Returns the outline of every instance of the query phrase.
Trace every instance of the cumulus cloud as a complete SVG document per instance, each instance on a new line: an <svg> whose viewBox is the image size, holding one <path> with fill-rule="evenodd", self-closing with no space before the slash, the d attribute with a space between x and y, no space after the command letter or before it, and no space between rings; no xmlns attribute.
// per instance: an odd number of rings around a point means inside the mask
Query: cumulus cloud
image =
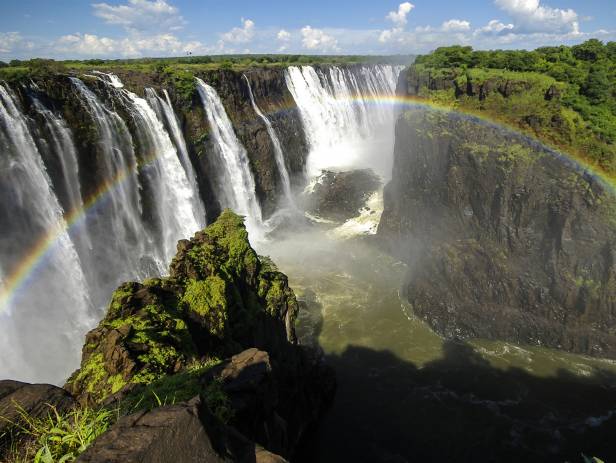
<svg viewBox="0 0 616 463"><path fill-rule="evenodd" d="M516 31L524 33L562 33L579 34L579 17L576 11L572 9L562 9L541 5L540 0L495 0L495 4L514 19Z"/></svg>
<svg viewBox="0 0 616 463"><path fill-rule="evenodd" d="M94 3L92 6L94 10L94 15L102 19L108 24L119 25L132 32L159 31L171 31L180 29L185 23L177 8L171 5L164 0L129 0L127 4L122 4L116 6L105 3Z"/></svg>
<svg viewBox="0 0 616 463"><path fill-rule="evenodd" d="M406 25L407 21L407 16L410 12L415 6L409 2L405 2L400 4L397 11L390 11L385 18L393 22L396 27L402 27Z"/></svg>
<svg viewBox="0 0 616 463"><path fill-rule="evenodd" d="M112 56L137 57L150 55L196 53L209 51L210 50L198 41L184 42L174 35L169 33L147 36L121 38L117 39L99 36L92 34L83 34L77 33L62 36L52 45L55 52L67 55L100 56Z"/></svg>
<svg viewBox="0 0 616 463"><path fill-rule="evenodd" d="M24 43L24 40L19 32L0 32L0 53L9 53Z"/></svg>
<svg viewBox="0 0 616 463"><path fill-rule="evenodd" d="M451 19L444 22L441 27L443 31L453 31L457 32L462 31L466 31L470 30L471 26L469 21L456 19Z"/></svg>
<svg viewBox="0 0 616 463"><path fill-rule="evenodd" d="M308 25L301 29L302 41L303 47L310 50L315 50L324 52L333 51L339 51L337 40L333 36L329 35L320 29L315 29Z"/></svg>
<svg viewBox="0 0 616 463"><path fill-rule="evenodd" d="M415 6L408 2L400 3L397 11L390 11L385 18L389 20L395 25L392 29L383 30L380 34L378 39L380 43L396 42L400 42L402 37L404 36L404 27L407 23L407 16Z"/></svg>
<svg viewBox="0 0 616 463"><path fill-rule="evenodd" d="M476 29L475 34L498 34L510 32L514 29L514 24L506 24L498 20L494 19L494 20L489 21L487 25L480 28Z"/></svg>
<svg viewBox="0 0 616 463"><path fill-rule="evenodd" d="M253 38L255 34L255 24L252 20L241 18L242 27L236 27L225 33L221 35L223 43L224 42L237 44L250 42Z"/></svg>
<svg viewBox="0 0 616 463"><path fill-rule="evenodd" d="M283 52L287 50L289 45L289 43L291 40L291 34L287 31L283 29L281 29L277 34L276 36L277 40L282 43L281 44L277 51Z"/></svg>
<svg viewBox="0 0 616 463"><path fill-rule="evenodd" d="M283 29L281 29L277 34L277 39L282 42L286 42L290 41L291 37L291 34L287 31Z"/></svg>

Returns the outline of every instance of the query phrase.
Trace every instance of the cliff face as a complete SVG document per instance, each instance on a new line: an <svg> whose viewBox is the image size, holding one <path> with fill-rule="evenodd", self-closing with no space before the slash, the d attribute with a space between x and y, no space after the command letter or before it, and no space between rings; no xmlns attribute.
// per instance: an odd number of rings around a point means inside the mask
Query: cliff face
<svg viewBox="0 0 616 463"><path fill-rule="evenodd" d="M603 184L575 167L572 163L526 138L466 116L417 109L399 117L396 129L395 161L392 182L386 187L385 208L378 234L388 242L393 252L404 255L411 264L405 294L416 312L438 332L449 337L481 337L544 345L587 354L616 357L616 198Z"/></svg>
<svg viewBox="0 0 616 463"><path fill-rule="evenodd" d="M162 71L148 72L125 70L114 71L127 89L143 97L146 86L155 89L160 97L167 90L175 113L179 120L192 163L195 168L202 198L208 215L208 221L213 221L221 211L220 162L203 107L195 86L194 76L199 77L216 89L232 122L236 134L248 153L251 170L255 178L256 193L262 207L264 219L272 214L283 194L272 142L263 121L252 108L245 75L249 78L256 103L270 121L280 140L293 186L304 185L304 169L308 149L300 117L284 80L284 68L268 69L257 68L244 72L225 70L201 71L184 75L169 75ZM34 120L40 118L26 94L35 94L46 106L62 114L73 134L79 159L85 197L102 182L101 156L95 124L68 76L53 75L34 78L35 87L15 85L14 89L20 96L21 102ZM134 140L138 140L130 123L131 118L122 104L109 95L104 85L86 76L79 76L128 123ZM54 178L53 167L49 173Z"/></svg>
<svg viewBox="0 0 616 463"><path fill-rule="evenodd" d="M269 119L280 140L293 186L304 185L304 170L308 149L299 113L287 88L284 78L284 68L279 69L256 69L245 73L227 70L199 73L195 75L215 88L219 95L232 122L236 134L248 153L252 172L255 178L257 196L261 203L264 217L268 217L275 211L278 201L283 195L282 186L275 159L274 147L263 120L256 114L252 107L247 83L244 74L249 79L255 101L259 108ZM209 139L209 128L200 99L195 91L189 106L181 109L182 123L186 140L195 158L202 178L218 170L216 158L212 155L215 151L213 141ZM222 189L213 178L210 198Z"/></svg>

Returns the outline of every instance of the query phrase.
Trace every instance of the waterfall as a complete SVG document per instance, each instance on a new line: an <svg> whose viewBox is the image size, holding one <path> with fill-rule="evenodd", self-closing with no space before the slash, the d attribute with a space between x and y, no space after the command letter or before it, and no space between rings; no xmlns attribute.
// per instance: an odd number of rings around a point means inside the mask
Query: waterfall
<svg viewBox="0 0 616 463"><path fill-rule="evenodd" d="M273 145L275 158L283 189L284 196L289 206L293 206L294 201L293 200L289 176L280 141L269 119L265 116L257 105L255 101L250 82L247 76L243 74L243 76L247 83L251 103L255 112L263 121Z"/></svg>
<svg viewBox="0 0 616 463"><path fill-rule="evenodd" d="M33 105L37 112L43 117L50 142L50 149L60 166L62 175L62 187L64 199L63 207L66 212L83 208L83 201L80 189L78 161L77 154L70 131L64 120L42 105L38 98L34 97L32 99Z"/></svg>
<svg viewBox="0 0 616 463"><path fill-rule="evenodd" d="M292 66L287 69L285 75L286 84L298 107L310 147L307 165L309 175L316 176L324 169L372 168L384 178L391 176L393 141L394 115L393 108L385 102L385 97L394 96L399 67L384 65L382 66L364 66L344 69L333 65L319 70L311 66Z"/></svg>
<svg viewBox="0 0 616 463"><path fill-rule="evenodd" d="M141 167L142 174L148 178L153 194L153 203L159 223L163 260L167 266L176 252L177 241L182 238L188 238L205 225L204 207L199 207L200 200L196 189L196 185L190 182L182 165L175 147L163 125L148 102L130 91L122 90L132 103L133 113L141 140L142 147L147 146L146 151L148 155Z"/></svg>
<svg viewBox="0 0 616 463"><path fill-rule="evenodd" d="M134 150L133 141L127 126L118 114L104 106L95 94L79 78L70 78L82 98L83 104L92 117L97 133L97 147L100 153L97 157L98 182L102 184L92 195L95 201L100 194L105 203L97 205L97 209L87 216L87 225L92 241L96 243L92 251L92 260L97 263L96 268L91 270L90 279L98 282L99 296L94 300L105 300L118 282L147 277L164 271L165 265L163 258L156 249L154 239L150 236L142 219L142 207L139 191L140 187L137 174L137 160Z"/></svg>
<svg viewBox="0 0 616 463"><path fill-rule="evenodd" d="M87 286L78 255L68 233L61 206L54 192L39 151L29 130L27 120L19 108L16 98L7 87L0 85L0 149L3 154L0 158L0 216L2 232L0 239L0 266L3 272L3 284L0 288L0 377L32 381L44 378L48 381L61 382L67 374L80 363L79 346L83 334L94 324ZM19 286L27 275L27 290ZM44 252L44 260L33 259Z"/></svg>
<svg viewBox="0 0 616 463"><path fill-rule="evenodd" d="M150 105L156 112L159 118L167 127L175 145L180 162L184 170L192 192L191 205L200 228L205 227L205 208L200 198L198 185L195 171L190 160L184 137L180 129L179 123L172 107L167 90L163 90L165 98L163 99L158 96L154 89L150 88L145 88L146 96Z"/></svg>
<svg viewBox="0 0 616 463"><path fill-rule="evenodd" d="M246 216L247 226L252 235L258 237L261 231L262 221L261 210L255 192L255 183L249 165L248 157L245 149L237 138L223 105L215 89L208 85L200 79L196 78L198 91L203 103L206 114L213 138L216 143L223 163L224 173L227 181L223 182L227 200L231 203L225 205Z"/></svg>

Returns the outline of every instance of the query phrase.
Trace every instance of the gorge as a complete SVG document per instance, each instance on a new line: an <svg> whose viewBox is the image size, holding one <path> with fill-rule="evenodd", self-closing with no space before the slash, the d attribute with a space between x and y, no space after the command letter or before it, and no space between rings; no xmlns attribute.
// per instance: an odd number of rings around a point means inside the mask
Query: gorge
<svg viewBox="0 0 616 463"><path fill-rule="evenodd" d="M195 353L226 359L219 373L253 362L267 374L267 401L250 427L237 417L232 426L267 451L294 461L407 461L418 460L563 461L584 454L616 455L610 435L616 428L616 332L616 197L609 184L537 141L467 115L445 112L411 101L407 70L390 63L203 70L187 77L120 68L33 77L26 81L0 82L0 218L4 231L0 240L0 378L61 385L71 376L66 387L78 401L102 403L148 375L159 376L141 358L169 344L175 349L158 367L169 377L186 372ZM196 285L207 286L208 301L215 301L221 279L229 306L240 307L245 320L217 313L178 315ZM82 461L102 461L113 444L105 434ZM330 410L314 425L333 395L331 374L321 363L321 355L336 372L338 388ZM223 428L230 460L237 462L233 431ZM181 407L201 417L204 405L183 399ZM110 433L134 432L135 421L123 420ZM164 333L162 347L142 333ZM91 361L105 358L101 377ZM156 305L153 320L142 317Z"/></svg>

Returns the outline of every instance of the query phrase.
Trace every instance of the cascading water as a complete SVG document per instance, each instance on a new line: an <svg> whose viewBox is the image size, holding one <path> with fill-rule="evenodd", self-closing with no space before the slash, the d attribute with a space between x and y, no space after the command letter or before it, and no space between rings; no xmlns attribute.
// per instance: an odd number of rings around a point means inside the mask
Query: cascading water
<svg viewBox="0 0 616 463"><path fill-rule="evenodd" d="M334 66L316 70L313 66L289 67L285 74L287 86L298 106L310 147L307 163L308 174L313 177L319 175L322 169L332 168L340 170L351 168L372 168L385 179L391 176L393 140L394 112L391 106L377 104L381 98L394 96L399 68L392 66L382 66L366 66L349 69L344 69Z"/></svg>
<svg viewBox="0 0 616 463"><path fill-rule="evenodd" d="M223 162L224 174L228 181L224 182L226 199L229 203L224 205L233 209L237 212L246 216L247 227L252 236L258 239L262 233L262 216L260 206L256 196L254 179L250 169L248 157L245 149L237 138L230 120L219 97L214 88L197 78L197 89L202 100L212 134Z"/></svg>
<svg viewBox="0 0 616 463"><path fill-rule="evenodd" d="M273 144L275 159L283 189L284 197L288 205L292 207L294 203L288 171L280 141L270 121L262 112L256 103L248 76L244 75L243 76L247 83L251 103L254 111L263 121L266 127L269 136Z"/></svg>
<svg viewBox="0 0 616 463"><path fill-rule="evenodd" d="M0 376L32 381L43 378L57 382L62 381L67 373L79 364L78 340L94 323L86 282L77 253L67 232L67 225L63 218L63 211L57 198L37 147L30 133L27 120L18 107L16 99L5 86L0 85L0 145L3 155L0 159L0 218L2 225L2 235L0 239L0 266L5 274L0 292ZM21 281L33 260L43 250L48 251L29 275L27 291L20 287ZM53 246L47 249L47 242L53 242Z"/></svg>
<svg viewBox="0 0 616 463"><path fill-rule="evenodd" d="M106 79L96 76L108 85L107 97L131 117L136 135L135 144L128 126L116 111L111 111L81 79L70 78L77 94L90 117L96 134L95 155L85 159L78 158L71 132L61 116L51 111L39 100L34 86L26 92L40 124L32 124L32 135L28 120L21 112L16 98L7 87L0 85L0 149L7 154L0 159L0 221L3 233L0 239L0 266L2 277L0 285L0 376L23 380L61 383L78 364L82 337L101 315L112 291L122 282L163 274L176 250L177 240L190 236L205 225L204 210L182 136L169 103L156 97L167 124L174 133L174 145L162 121L146 100L120 88L122 83L113 75ZM80 162L87 162L89 183L81 187L79 169ZM46 169L50 166L54 172L50 179Z"/></svg>
<svg viewBox="0 0 616 463"><path fill-rule="evenodd" d="M167 90L163 90L165 99L160 98L154 89L150 88L146 88L145 93L150 105L156 112L161 121L169 131L176 149L179 160L184 170L192 192L192 196L191 203L194 215L199 224L200 229L205 226L205 208L200 198L197 180L195 172L189 157L187 147L176 116L173 110Z"/></svg>
<svg viewBox="0 0 616 463"><path fill-rule="evenodd" d="M154 111L144 99L124 89L123 92L132 103L133 115L135 119L142 148L147 146L145 150L148 155L142 160L141 173L147 180L153 193L153 204L159 224L158 229L162 240L158 240L161 247L163 261L167 266L176 252L176 247L178 239L191 236L205 225L204 208L197 206L200 200L194 183L190 182L180 161L176 150L166 130Z"/></svg>
<svg viewBox="0 0 616 463"><path fill-rule="evenodd" d="M43 141L49 140L49 150L60 166L62 177L62 184L55 186L56 193L60 197L62 206L65 211L71 211L83 208L83 201L80 189L77 154L70 131L62 118L58 116L48 109L34 96L32 100L34 107L44 120L47 137ZM57 190L62 189L62 194Z"/></svg>
<svg viewBox="0 0 616 463"><path fill-rule="evenodd" d="M45 122L45 134L37 140L48 152L47 158L52 157L47 162L59 164L61 176L53 185L56 194L64 211L70 214L83 209L83 198L80 190L79 167L77 153L71 132L63 118L57 115L42 104L37 97L32 97L33 106L38 114L40 114ZM89 266L89 253L92 246L86 226L69 229L69 234L76 247L82 263L82 267Z"/></svg>
<svg viewBox="0 0 616 463"><path fill-rule="evenodd" d="M90 272L89 279L97 281L100 294L95 300L103 300L109 297L109 293L119 281L129 280L133 278L150 276L165 269L160 258L153 262L145 256L157 256L152 247L152 239L148 237L142 219L142 212L137 174L137 162L130 133L127 126L117 113L106 108L94 93L78 78L71 79L91 116L97 131L97 147L100 151L98 170L103 191L93 192L94 197L104 191L105 203L98 206L98 210L88 216L87 225L92 241L98 244L92 249L92 258L97 264L97 268Z"/></svg>

